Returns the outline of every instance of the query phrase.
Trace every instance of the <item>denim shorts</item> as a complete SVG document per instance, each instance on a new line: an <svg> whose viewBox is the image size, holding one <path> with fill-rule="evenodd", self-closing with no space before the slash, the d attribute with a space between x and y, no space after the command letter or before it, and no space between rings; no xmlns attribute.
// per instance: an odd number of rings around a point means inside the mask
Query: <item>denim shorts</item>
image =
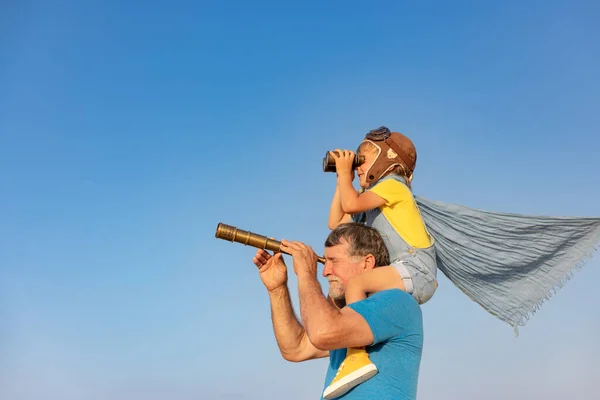
<svg viewBox="0 0 600 400"><path fill-rule="evenodd" d="M437 286L435 259L431 260L429 254L420 254L414 257L411 256L393 261L391 265L397 269L403 280L407 292L413 296L419 304L423 304L432 298Z"/></svg>

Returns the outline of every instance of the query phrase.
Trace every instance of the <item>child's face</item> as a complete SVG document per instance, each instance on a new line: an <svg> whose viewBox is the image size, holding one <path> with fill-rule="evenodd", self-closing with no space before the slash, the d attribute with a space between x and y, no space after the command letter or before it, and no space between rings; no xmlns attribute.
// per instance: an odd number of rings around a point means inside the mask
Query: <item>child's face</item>
<svg viewBox="0 0 600 400"><path fill-rule="evenodd" d="M360 151L358 154L365 157L365 161L357 167L357 172L359 179L360 186L364 189L366 189L371 185L366 182L366 172L371 166L375 160L377 155L377 151L371 150L369 151Z"/></svg>

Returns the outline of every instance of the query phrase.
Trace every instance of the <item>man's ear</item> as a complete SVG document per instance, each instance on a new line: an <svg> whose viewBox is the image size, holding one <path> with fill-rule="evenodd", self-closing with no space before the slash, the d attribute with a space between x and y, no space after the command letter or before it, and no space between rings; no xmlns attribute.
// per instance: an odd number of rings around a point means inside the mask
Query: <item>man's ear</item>
<svg viewBox="0 0 600 400"><path fill-rule="evenodd" d="M368 254L365 259L365 264L364 268L365 270L369 270L374 269L376 265L375 258L372 254Z"/></svg>

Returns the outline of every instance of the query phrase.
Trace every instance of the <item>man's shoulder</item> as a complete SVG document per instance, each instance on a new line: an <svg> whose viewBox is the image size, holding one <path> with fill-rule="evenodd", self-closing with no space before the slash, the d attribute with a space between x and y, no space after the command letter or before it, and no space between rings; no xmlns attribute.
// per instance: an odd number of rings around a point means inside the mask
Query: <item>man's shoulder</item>
<svg viewBox="0 0 600 400"><path fill-rule="evenodd" d="M415 301L413 296L399 289L389 289L374 293L365 300L374 301L374 302L389 301L408 304L412 305L414 303L418 308L418 303Z"/></svg>
<svg viewBox="0 0 600 400"><path fill-rule="evenodd" d="M375 293L366 299L361 301L350 304L349 307L362 316L368 324L375 338L375 343L396 336L402 336L416 334L422 334L423 327L422 314L421 308L413 297L400 289L391 289Z"/></svg>
<svg viewBox="0 0 600 400"><path fill-rule="evenodd" d="M382 291L373 294L363 301L368 302L372 302L376 307L380 307L388 309L393 312L408 312L406 313L421 315L421 308L413 296L399 289L390 289Z"/></svg>

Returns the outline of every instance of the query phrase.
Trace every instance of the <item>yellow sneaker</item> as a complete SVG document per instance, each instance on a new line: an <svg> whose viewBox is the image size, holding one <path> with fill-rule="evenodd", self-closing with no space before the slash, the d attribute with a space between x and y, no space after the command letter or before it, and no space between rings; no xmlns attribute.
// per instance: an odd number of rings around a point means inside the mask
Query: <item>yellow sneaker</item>
<svg viewBox="0 0 600 400"><path fill-rule="evenodd" d="M345 359L340 366L336 375L328 387L324 390L323 397L328 400L340 397L351 389L374 376L378 372L377 368L370 360L368 354L364 348L349 348Z"/></svg>

